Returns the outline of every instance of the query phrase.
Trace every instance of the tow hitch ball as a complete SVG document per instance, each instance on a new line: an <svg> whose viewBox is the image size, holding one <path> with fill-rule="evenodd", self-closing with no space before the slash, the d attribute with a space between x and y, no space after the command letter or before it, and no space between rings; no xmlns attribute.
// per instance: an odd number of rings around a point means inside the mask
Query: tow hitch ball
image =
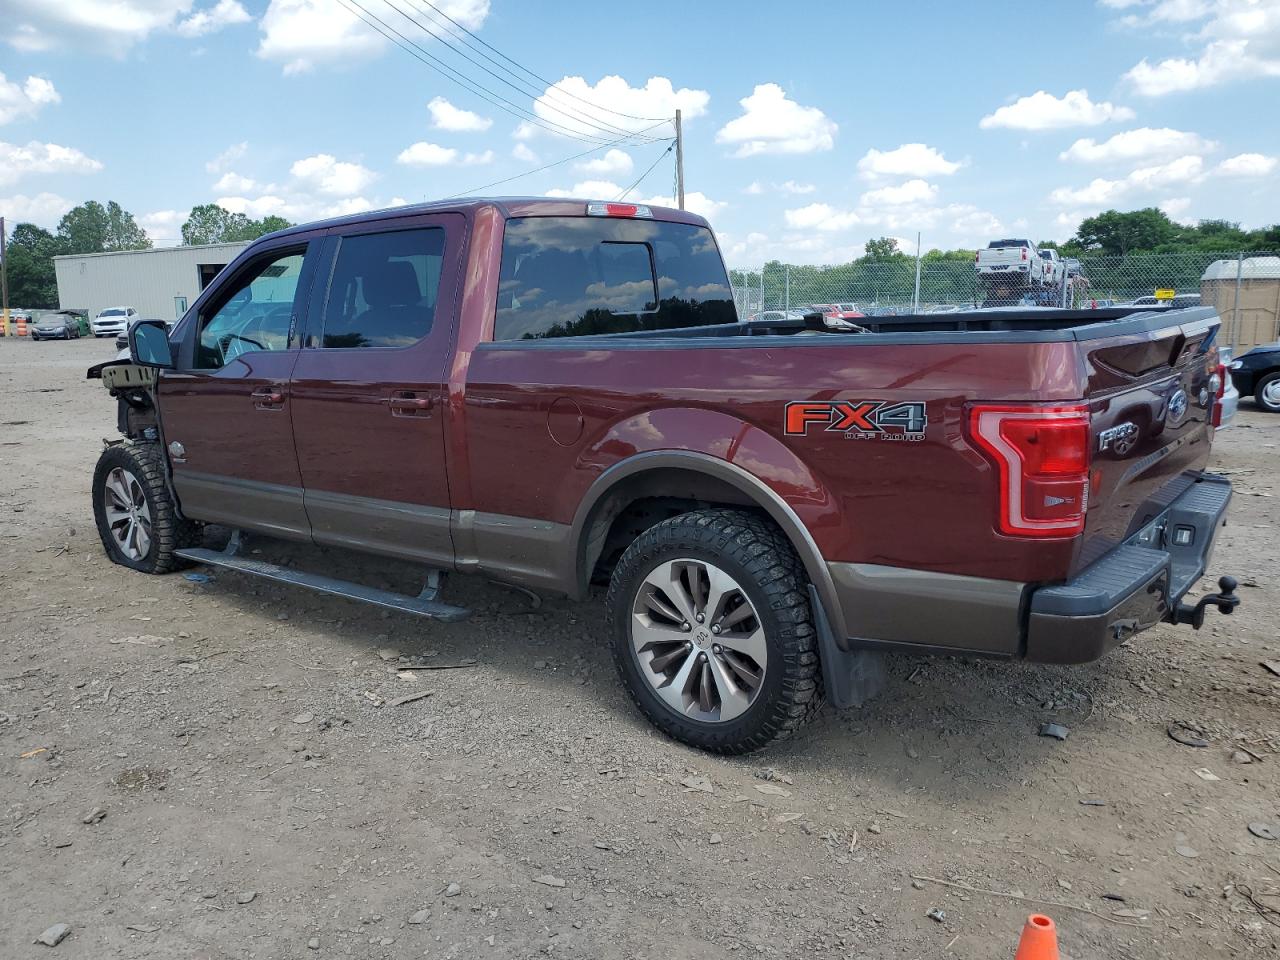
<svg viewBox="0 0 1280 960"><path fill-rule="evenodd" d="M1191 624L1196 631L1201 628L1205 618L1206 610L1209 605L1215 605L1220 613L1230 615L1241 601L1234 591L1238 585L1237 580L1230 576L1222 576L1218 582L1221 592L1204 596L1194 607L1180 603L1175 610L1175 622L1181 624Z"/></svg>

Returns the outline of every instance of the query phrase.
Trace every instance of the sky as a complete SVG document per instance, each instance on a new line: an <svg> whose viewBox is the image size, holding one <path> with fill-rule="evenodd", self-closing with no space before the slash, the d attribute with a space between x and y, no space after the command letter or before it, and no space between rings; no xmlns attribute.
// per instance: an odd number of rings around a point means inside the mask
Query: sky
<svg viewBox="0 0 1280 960"><path fill-rule="evenodd" d="M255 218L275 213L295 222L461 194L570 196L674 204L674 110L683 112L686 206L710 219L730 264L846 262L872 237L894 236L905 250L978 246L1003 235L1065 240L1083 217L1105 210L1158 206L1179 221L1224 218L1252 228L1280 221L1280 0L1083 0L981 16L974 5L941 2L756 4L651 0L643 5L536 0L0 0L0 216L52 227L71 206L90 199L119 201L159 244L175 243L191 206L212 201Z"/></svg>

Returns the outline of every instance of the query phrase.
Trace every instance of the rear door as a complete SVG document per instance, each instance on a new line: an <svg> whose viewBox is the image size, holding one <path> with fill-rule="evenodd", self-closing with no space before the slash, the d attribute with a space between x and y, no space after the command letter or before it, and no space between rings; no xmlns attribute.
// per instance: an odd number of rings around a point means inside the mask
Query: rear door
<svg viewBox="0 0 1280 960"><path fill-rule="evenodd" d="M1088 382L1086 400L1090 405L1093 445L1089 508L1086 521L1084 549L1076 567L1083 567L1149 522L1192 483L1208 463L1213 430L1212 413L1216 397L1210 378L1216 373L1219 320L1213 310L1202 308L1152 316L1148 331L1108 337L1102 324L1097 329L1104 335L1080 343L1087 364Z"/></svg>
<svg viewBox="0 0 1280 960"><path fill-rule="evenodd" d="M323 264L314 281L305 340L291 383L294 430L307 511L315 541L441 565L453 564L453 548L449 530L449 497L444 454L444 375L449 354L466 223L461 214L442 214L354 225L329 231Z"/></svg>
<svg viewBox="0 0 1280 960"><path fill-rule="evenodd" d="M158 385L162 427L169 448L174 486L185 514L191 517L293 538L309 538L310 530L303 504L301 480L295 451L287 385L298 356L297 319L303 309L319 241L305 236L284 239L255 253L200 304L192 326L184 331L176 369L162 371Z"/></svg>

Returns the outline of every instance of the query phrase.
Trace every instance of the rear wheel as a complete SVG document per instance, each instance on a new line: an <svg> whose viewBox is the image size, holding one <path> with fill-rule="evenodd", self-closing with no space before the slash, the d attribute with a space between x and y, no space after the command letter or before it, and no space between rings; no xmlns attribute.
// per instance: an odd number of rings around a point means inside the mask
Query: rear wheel
<svg viewBox="0 0 1280 960"><path fill-rule="evenodd" d="M625 551L614 572L607 600L615 663L632 698L650 721L670 736L697 747L721 753L745 753L791 735L823 705L816 644L802 568L789 543L769 521L745 511L707 510L680 515L648 529Z"/></svg>
<svg viewBox="0 0 1280 960"><path fill-rule="evenodd" d="M180 518L165 480L163 460L157 445L126 442L107 447L100 457L94 474L93 491L95 521L104 548L112 561L145 573L164 574L187 564L173 552L182 547L199 543L199 525Z"/></svg>
<svg viewBox="0 0 1280 960"><path fill-rule="evenodd" d="M1258 384L1255 391L1255 400L1259 406L1270 412L1280 413L1280 370L1266 375Z"/></svg>

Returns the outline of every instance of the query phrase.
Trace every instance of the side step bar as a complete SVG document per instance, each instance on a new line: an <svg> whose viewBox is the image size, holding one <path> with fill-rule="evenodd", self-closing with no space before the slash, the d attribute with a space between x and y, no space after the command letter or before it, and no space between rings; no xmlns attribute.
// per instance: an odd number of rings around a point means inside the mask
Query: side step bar
<svg viewBox="0 0 1280 960"><path fill-rule="evenodd" d="M417 597L365 586L360 584L296 570L239 555L240 533L236 531L227 547L222 551L199 547L175 550L177 556L202 563L347 598L446 622L458 622L470 615L468 609L447 604L436 599L440 582L440 571L431 571L427 584Z"/></svg>

